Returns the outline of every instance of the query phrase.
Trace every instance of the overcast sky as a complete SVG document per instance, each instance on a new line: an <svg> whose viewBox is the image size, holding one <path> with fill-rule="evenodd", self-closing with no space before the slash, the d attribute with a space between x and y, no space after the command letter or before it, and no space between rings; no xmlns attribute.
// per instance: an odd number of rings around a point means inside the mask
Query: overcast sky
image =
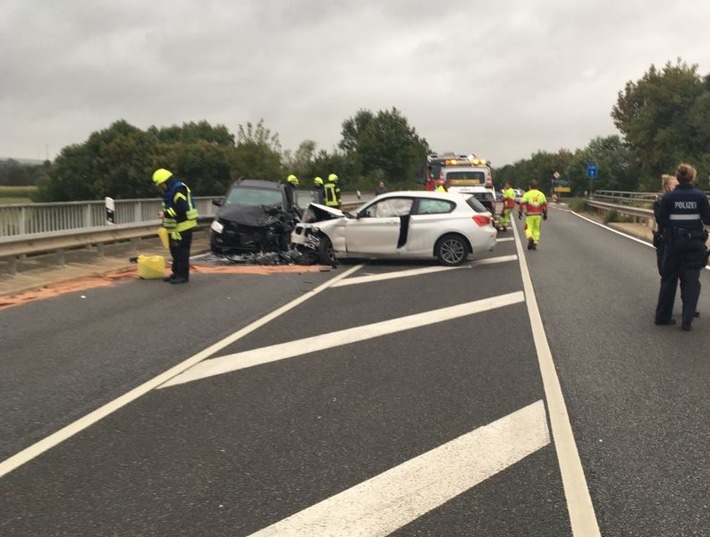
<svg viewBox="0 0 710 537"><path fill-rule="evenodd" d="M340 139L342 122L364 108L375 112L396 107L434 150L478 154L499 166L529 157L533 152L582 148L593 138L617 133L609 114L620 90L645 74L653 63L658 67L677 58L698 66L701 75L710 73L710 0L199 0L3 0L0 6L0 157L53 159L64 146L84 142L90 134L122 118L140 129L202 120L223 125L236 134L239 125L264 119L266 127L279 134L283 149L295 150L304 139L313 139L318 147L332 152Z"/></svg>

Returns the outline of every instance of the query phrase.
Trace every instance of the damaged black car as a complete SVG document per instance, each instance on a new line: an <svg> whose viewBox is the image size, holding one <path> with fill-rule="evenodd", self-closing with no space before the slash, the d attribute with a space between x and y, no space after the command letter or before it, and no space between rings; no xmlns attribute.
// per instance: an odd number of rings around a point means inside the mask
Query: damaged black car
<svg viewBox="0 0 710 537"><path fill-rule="evenodd" d="M297 189L290 191L290 187L283 183L243 178L238 180L230 186L224 198L212 202L219 207L211 226L210 243L212 252L219 255L250 254L265 252L283 252L289 249L290 235L303 213L303 208L312 202L322 202L322 192L318 189Z"/></svg>

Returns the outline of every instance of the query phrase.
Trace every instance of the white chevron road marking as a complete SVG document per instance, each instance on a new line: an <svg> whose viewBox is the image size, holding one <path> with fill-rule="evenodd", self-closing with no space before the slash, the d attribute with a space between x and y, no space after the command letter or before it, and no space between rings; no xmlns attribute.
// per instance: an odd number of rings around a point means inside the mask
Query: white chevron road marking
<svg viewBox="0 0 710 537"><path fill-rule="evenodd" d="M524 302L525 298L523 292L519 291L503 295L380 322L351 328L298 340L228 355L203 361L164 383L161 388L172 386L234 371L323 350L419 327L436 325L436 323L519 303Z"/></svg>
<svg viewBox="0 0 710 537"><path fill-rule="evenodd" d="M388 535L549 444L550 440L543 401L538 401L501 419L472 431L441 446L407 461L385 472L257 532L249 537L294 537L298 536L321 537L372 537Z"/></svg>

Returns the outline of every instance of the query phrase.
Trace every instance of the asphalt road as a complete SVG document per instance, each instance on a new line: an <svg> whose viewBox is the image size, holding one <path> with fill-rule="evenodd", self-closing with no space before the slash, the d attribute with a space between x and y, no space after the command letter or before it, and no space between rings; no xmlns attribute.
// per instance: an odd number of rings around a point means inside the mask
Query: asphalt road
<svg viewBox="0 0 710 537"><path fill-rule="evenodd" d="M501 234L496 250L479 254L461 269L439 271L434 263L379 262L344 264L332 272L270 275L196 275L186 287L152 281L126 281L111 287L70 294L0 311L3 350L0 369L0 535L77 536L245 536L249 535L552 536L573 535L637 536L710 535L708 456L708 363L703 351L710 328L710 299L701 296L701 315L690 332L652 325L658 282L653 249L568 213L555 209L544 226L540 250L531 253L520 248L520 232Z"/></svg>

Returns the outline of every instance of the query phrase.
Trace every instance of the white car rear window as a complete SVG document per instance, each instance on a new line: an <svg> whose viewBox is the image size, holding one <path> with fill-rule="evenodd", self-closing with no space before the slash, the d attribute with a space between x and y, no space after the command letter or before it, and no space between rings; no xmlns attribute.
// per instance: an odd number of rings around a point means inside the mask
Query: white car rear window
<svg viewBox="0 0 710 537"><path fill-rule="evenodd" d="M417 214L444 214L452 212L456 206L455 203L447 200L433 199L420 199Z"/></svg>

